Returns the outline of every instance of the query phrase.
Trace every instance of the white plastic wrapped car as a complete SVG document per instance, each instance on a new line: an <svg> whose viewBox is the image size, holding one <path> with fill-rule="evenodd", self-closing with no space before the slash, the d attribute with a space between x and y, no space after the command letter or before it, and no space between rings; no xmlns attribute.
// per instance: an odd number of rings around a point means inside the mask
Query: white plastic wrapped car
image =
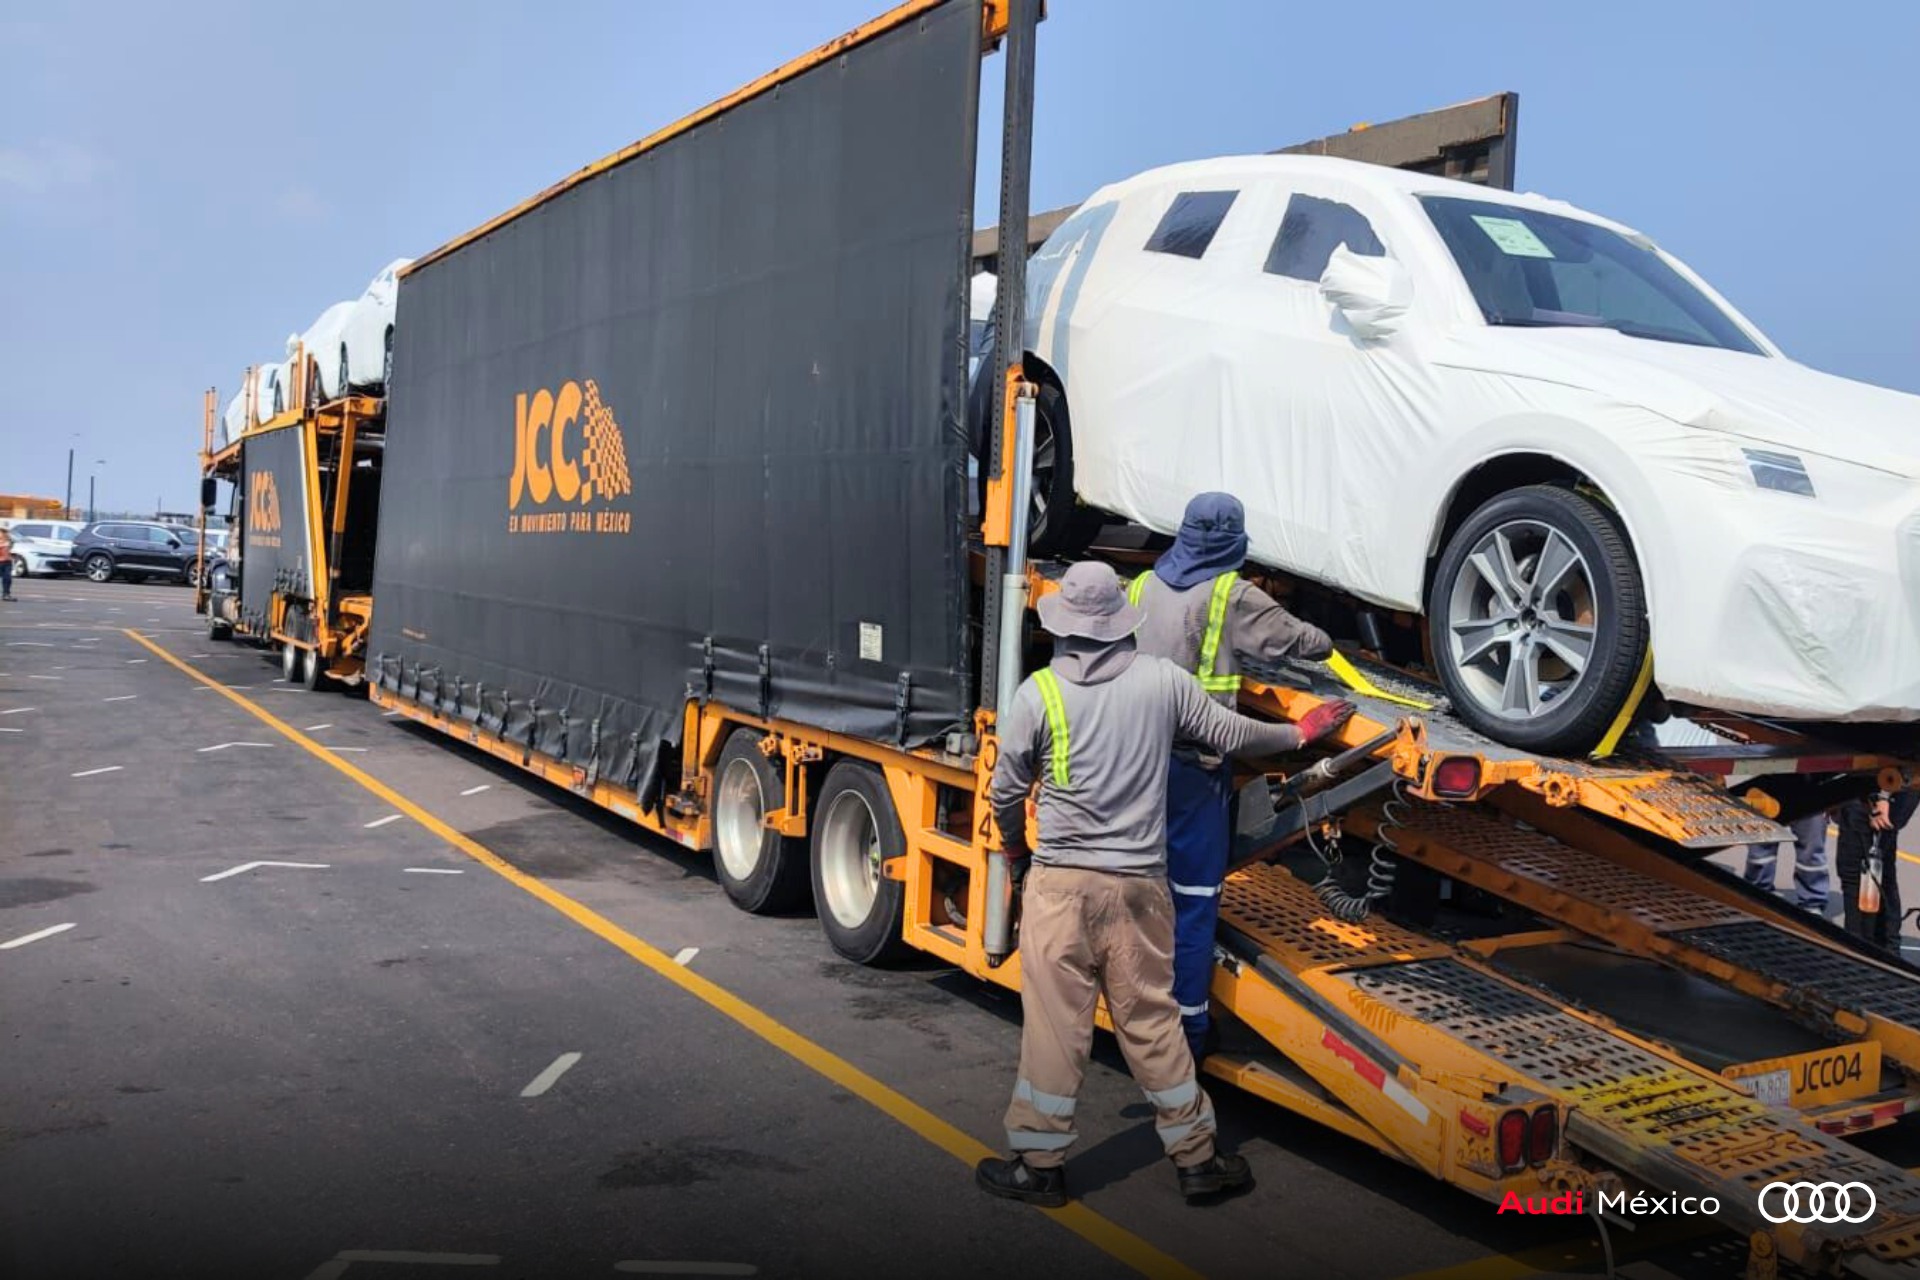
<svg viewBox="0 0 1920 1280"><path fill-rule="evenodd" d="M1819 722L1920 720L1920 398L1818 372L1794 362L1689 269L1637 232L1560 202L1329 158L1262 156L1176 164L1102 189L1058 229L1028 266L1027 347L1041 390L1042 443L1054 453L1040 537L1058 551L1085 534L1091 507L1170 533L1194 492L1225 488L1245 502L1253 559L1424 619L1427 645L1456 710L1483 732L1529 749L1585 750L1616 720L1651 650L1654 681L1670 702Z"/></svg>
<svg viewBox="0 0 1920 1280"><path fill-rule="evenodd" d="M412 261L403 257L388 264L373 279L359 298L329 307L303 336L304 349L317 368L321 396L330 401L357 389L377 393L383 390L391 369L393 327L398 273Z"/></svg>

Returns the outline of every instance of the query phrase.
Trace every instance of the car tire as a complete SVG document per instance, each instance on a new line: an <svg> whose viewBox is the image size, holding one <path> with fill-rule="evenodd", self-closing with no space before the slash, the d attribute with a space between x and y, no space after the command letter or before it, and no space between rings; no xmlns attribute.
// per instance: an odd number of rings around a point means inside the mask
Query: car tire
<svg viewBox="0 0 1920 1280"><path fill-rule="evenodd" d="M715 839L714 866L717 878L733 904L751 914L772 914L794 910L804 904L809 888L808 853L806 840L786 837L764 825L764 815L785 805L783 771L758 749L762 731L740 727L729 738L715 767L714 833Z"/></svg>
<svg viewBox="0 0 1920 1280"><path fill-rule="evenodd" d="M1080 503L1075 492L1071 418L1064 392L1052 379L1042 379L1036 397L1032 497L1029 519L1028 549L1032 555L1051 558L1076 556L1088 548L1104 522L1099 512Z"/></svg>
<svg viewBox="0 0 1920 1280"><path fill-rule="evenodd" d="M897 960L908 951L902 935L905 883L884 877L883 863L906 854L904 835L883 777L875 767L855 760L841 760L829 772L812 808L811 865L815 910L830 944L842 957L863 965L881 965Z"/></svg>
<svg viewBox="0 0 1920 1280"><path fill-rule="evenodd" d="M1429 587L1427 622L1434 662L1456 714L1474 729L1513 747L1564 754L1585 753L1601 740L1630 697L1648 649L1649 629L1642 576L1623 529L1613 512L1569 488L1537 484L1497 496L1473 512L1448 540ZM1543 569L1553 581L1537 581Z"/></svg>
<svg viewBox="0 0 1920 1280"><path fill-rule="evenodd" d="M183 568L181 578L184 585L198 589L203 571L200 561L197 558L188 562Z"/></svg>
<svg viewBox="0 0 1920 1280"><path fill-rule="evenodd" d="M293 684L297 682L300 670L300 646L290 642L283 643L281 650L282 680L288 684Z"/></svg>
<svg viewBox="0 0 1920 1280"><path fill-rule="evenodd" d="M103 552L89 553L83 562L83 569L86 577L92 582L103 583L110 581L114 575L114 565L111 557Z"/></svg>
<svg viewBox="0 0 1920 1280"><path fill-rule="evenodd" d="M30 576L28 564L24 558L19 556L13 556L12 561L13 576L17 579L25 579Z"/></svg>

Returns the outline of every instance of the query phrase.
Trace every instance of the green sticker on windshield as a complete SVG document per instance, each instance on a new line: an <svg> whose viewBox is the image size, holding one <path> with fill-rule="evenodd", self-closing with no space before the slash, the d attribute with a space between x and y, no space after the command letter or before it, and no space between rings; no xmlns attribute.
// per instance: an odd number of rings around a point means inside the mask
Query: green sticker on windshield
<svg viewBox="0 0 1920 1280"><path fill-rule="evenodd" d="M1553 259L1554 254L1524 222L1519 219L1475 214L1472 218L1501 251L1511 256Z"/></svg>

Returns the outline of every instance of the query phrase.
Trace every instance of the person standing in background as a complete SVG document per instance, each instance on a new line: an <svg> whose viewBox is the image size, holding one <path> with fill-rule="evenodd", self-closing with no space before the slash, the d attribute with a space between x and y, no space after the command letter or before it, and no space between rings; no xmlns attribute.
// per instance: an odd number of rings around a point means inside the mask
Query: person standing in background
<svg viewBox="0 0 1920 1280"><path fill-rule="evenodd" d="M1841 805L1834 814L1840 832L1836 844L1836 867L1841 881L1847 930L1866 942L1901 956L1902 901L1898 877L1898 841L1901 828L1913 817L1920 794L1906 790L1894 796L1882 791Z"/></svg>
<svg viewBox="0 0 1920 1280"><path fill-rule="evenodd" d="M1792 902L1800 909L1825 916L1830 888L1827 843L1828 814L1820 811L1788 824L1794 835L1792 846L1794 857ZM1744 878L1755 887L1771 892L1775 889L1779 852L1788 844L1747 845Z"/></svg>

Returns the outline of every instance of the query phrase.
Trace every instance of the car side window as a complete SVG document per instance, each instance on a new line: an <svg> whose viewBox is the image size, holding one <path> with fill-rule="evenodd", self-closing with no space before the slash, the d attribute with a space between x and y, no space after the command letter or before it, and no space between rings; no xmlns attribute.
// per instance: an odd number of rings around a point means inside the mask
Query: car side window
<svg viewBox="0 0 1920 1280"><path fill-rule="evenodd" d="M1147 250L1195 259L1203 256L1237 196L1237 191L1192 191L1178 194L1144 246Z"/></svg>
<svg viewBox="0 0 1920 1280"><path fill-rule="evenodd" d="M1353 254L1375 257L1384 256L1384 249L1367 218L1348 204L1304 194L1294 194L1290 201L1263 268L1266 273L1317 283L1326 269L1334 248L1343 242Z"/></svg>
<svg viewBox="0 0 1920 1280"><path fill-rule="evenodd" d="M124 537L123 526L111 524L105 524L96 527L96 537L107 540L116 540Z"/></svg>
<svg viewBox="0 0 1920 1280"><path fill-rule="evenodd" d="M50 536L50 526L39 524L20 524L12 527L10 531L15 537L45 538Z"/></svg>

